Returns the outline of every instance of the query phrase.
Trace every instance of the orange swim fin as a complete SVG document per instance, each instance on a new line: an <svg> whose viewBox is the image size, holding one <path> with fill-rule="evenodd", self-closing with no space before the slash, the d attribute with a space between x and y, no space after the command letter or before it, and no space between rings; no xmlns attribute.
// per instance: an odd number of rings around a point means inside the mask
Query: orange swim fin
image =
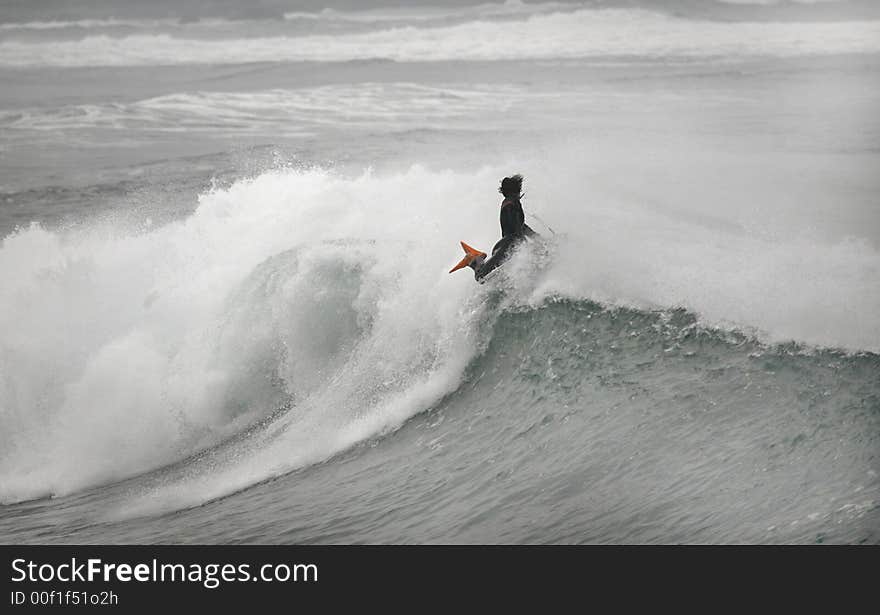
<svg viewBox="0 0 880 615"><path fill-rule="evenodd" d="M451 273L468 266L475 260L480 257L485 258L487 254L471 247L462 241L461 245L465 252L465 257L448 272Z"/></svg>

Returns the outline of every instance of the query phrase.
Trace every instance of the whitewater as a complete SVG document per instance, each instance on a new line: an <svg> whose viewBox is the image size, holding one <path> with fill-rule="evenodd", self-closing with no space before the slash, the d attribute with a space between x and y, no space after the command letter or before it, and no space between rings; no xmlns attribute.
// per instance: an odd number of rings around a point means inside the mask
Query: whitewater
<svg viewBox="0 0 880 615"><path fill-rule="evenodd" d="M0 73L16 87L0 96L0 535L7 542L603 543L878 542L880 536L880 223L877 211L880 63L873 20L718 22L638 9L509 3L477 5L458 14L438 9L284 12L272 20L179 22L132 14L64 21L29 15L0 27ZM526 221L545 238L546 250L525 248L484 285L448 269L460 258L459 239L486 250L497 240L498 181L513 172L524 173ZM467 51L462 41L506 25L535 44ZM622 26L657 37L610 39ZM595 31L583 47L557 45ZM436 39L429 55L418 47L426 32ZM267 66L263 52L274 47L281 57Z"/></svg>

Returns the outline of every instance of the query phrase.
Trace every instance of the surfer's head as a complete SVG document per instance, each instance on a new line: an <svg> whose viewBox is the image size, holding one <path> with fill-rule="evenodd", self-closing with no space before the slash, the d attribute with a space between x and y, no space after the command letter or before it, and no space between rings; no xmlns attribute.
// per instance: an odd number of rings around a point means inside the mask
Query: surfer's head
<svg viewBox="0 0 880 615"><path fill-rule="evenodd" d="M507 198L521 198L522 194L521 193L523 177L520 173L512 176L503 178L500 185L499 190L500 193Z"/></svg>

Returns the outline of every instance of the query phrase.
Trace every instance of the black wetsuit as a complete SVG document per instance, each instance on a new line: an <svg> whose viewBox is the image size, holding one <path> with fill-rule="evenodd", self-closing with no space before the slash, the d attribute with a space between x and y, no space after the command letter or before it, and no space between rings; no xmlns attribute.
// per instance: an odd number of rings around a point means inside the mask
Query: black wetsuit
<svg viewBox="0 0 880 615"><path fill-rule="evenodd" d="M508 197L501 203L500 220L502 237L493 247L491 256L479 267L475 269L475 278L479 281L489 273L498 267L510 257L517 245L527 237L533 237L537 235L525 222L525 218L520 199Z"/></svg>

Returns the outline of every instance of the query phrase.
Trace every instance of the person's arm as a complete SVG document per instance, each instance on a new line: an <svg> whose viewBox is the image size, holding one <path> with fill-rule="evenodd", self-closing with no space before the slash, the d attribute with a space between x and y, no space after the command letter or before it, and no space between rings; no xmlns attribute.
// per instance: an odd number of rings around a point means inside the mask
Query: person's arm
<svg viewBox="0 0 880 615"><path fill-rule="evenodd" d="M525 223L525 216L524 212L522 208L521 202L517 202L519 215L521 221L520 223L521 235L528 237L535 237L539 235Z"/></svg>
<svg viewBox="0 0 880 615"><path fill-rule="evenodd" d="M525 215L520 201L515 201L516 214L517 218L517 234L521 236L532 237L540 236L525 223Z"/></svg>

